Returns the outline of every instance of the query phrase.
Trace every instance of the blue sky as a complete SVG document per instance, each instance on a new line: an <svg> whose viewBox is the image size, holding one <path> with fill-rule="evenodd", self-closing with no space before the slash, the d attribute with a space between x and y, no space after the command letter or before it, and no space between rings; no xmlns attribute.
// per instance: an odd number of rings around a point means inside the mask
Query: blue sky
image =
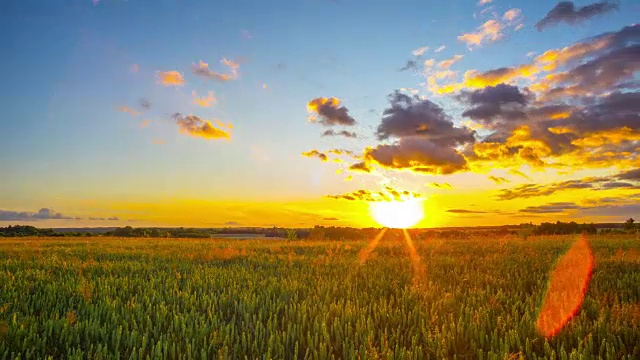
<svg viewBox="0 0 640 360"><path fill-rule="evenodd" d="M419 47L428 46L422 60L432 58L438 61L464 55L451 69L462 72L471 68L481 71L530 62L532 53L539 54L633 24L637 20L638 4L629 0L620 2L620 10L596 16L577 24L559 24L539 32L534 25L557 3L553 1L493 1L482 6L473 1L410 1L395 5L387 1L308 0L268 2L260 1L213 2L203 1L44 1L9 1L0 17L0 45L7 51L0 60L4 73L0 97L0 164L4 180L0 186L0 209L22 211L54 206L68 213L91 212L80 205L88 199L100 202L105 209L114 201L155 201L162 204L178 199L265 201L316 200L324 195L377 186L381 177L404 189L424 192L424 182L449 181L471 189L484 187L474 175L454 174L442 180L439 174L418 174L382 170L376 176L355 174L350 183L334 173L340 164L328 164L302 157L301 153L313 148L345 148L358 152L377 143L374 134L383 110L388 107L387 96L397 89L410 87L444 107L459 125L461 107L453 98L429 93L421 84L425 80L413 71L398 71ZM318 97L337 97L357 122L358 139L320 137L323 127L308 122L307 102ZM231 139L210 141L180 134L171 115L176 112L234 124ZM501 39L470 49L458 36L474 30L489 19L500 18L509 9L519 9L521 30L505 27ZM218 82L196 76L190 69L200 60L207 62L212 70L224 72L223 57L239 63L237 80ZM184 86L163 86L157 82L157 71L173 71L184 74ZM206 109L192 103L194 90L199 97L213 91L217 103ZM149 99L151 108L143 112L139 105L140 98ZM142 113L134 116L118 110L124 105ZM447 48L436 54L435 49L443 45Z"/></svg>

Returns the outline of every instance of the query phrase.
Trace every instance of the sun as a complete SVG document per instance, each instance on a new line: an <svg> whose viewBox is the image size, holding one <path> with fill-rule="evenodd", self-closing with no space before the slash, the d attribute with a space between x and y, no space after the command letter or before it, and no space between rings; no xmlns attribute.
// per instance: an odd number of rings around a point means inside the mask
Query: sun
<svg viewBox="0 0 640 360"><path fill-rule="evenodd" d="M370 208L371 216L380 224L386 227L393 228L408 228L414 225L424 218L424 208L422 199L408 199L410 200L385 202L376 202L370 203Z"/></svg>

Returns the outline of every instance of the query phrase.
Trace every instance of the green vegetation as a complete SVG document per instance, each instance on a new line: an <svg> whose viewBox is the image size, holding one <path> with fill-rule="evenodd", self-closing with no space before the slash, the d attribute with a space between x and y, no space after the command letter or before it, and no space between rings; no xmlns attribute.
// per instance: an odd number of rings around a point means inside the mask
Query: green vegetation
<svg viewBox="0 0 640 360"><path fill-rule="evenodd" d="M526 242L515 236L462 238L452 242L430 237L413 241L422 260L422 276L416 279L400 233L390 230L364 265L358 265L358 252L369 242L258 240L245 241L184 239L92 238L62 239L46 238L0 239L0 359L190 359L334 359L373 358L414 359L515 359L519 358L592 359L627 359L640 358L640 243L630 236L591 236L596 266L583 306L575 318L554 338L547 340L535 332L535 319L554 264L576 237L531 237Z"/></svg>

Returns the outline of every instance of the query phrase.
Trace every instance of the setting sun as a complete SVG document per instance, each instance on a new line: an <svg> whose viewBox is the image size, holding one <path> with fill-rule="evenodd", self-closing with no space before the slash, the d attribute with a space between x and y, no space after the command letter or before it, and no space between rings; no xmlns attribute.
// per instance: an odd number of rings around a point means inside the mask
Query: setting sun
<svg viewBox="0 0 640 360"><path fill-rule="evenodd" d="M412 226L419 222L424 216L424 212L423 201L420 199L412 199L408 200L402 201L378 202L374 202L370 204L370 209L372 217L381 225L391 228L407 228Z"/></svg>

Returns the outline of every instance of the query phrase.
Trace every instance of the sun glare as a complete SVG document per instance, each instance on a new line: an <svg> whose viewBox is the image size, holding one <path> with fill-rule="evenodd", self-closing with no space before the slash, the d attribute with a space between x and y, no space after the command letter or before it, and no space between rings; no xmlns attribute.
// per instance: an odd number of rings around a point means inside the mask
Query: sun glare
<svg viewBox="0 0 640 360"><path fill-rule="evenodd" d="M393 228L408 228L419 222L424 216L424 210L423 201L420 199L409 199L411 200L384 202L375 202L370 204L370 211L373 218L380 224L386 227Z"/></svg>

